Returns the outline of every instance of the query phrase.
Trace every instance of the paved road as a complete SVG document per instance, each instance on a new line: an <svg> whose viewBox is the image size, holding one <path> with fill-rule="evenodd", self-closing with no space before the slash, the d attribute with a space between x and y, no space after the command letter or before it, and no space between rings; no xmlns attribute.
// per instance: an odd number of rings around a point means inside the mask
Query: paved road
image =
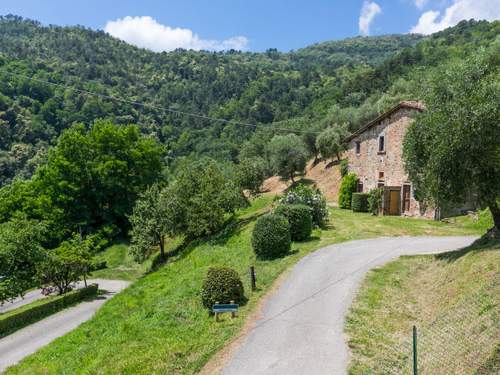
<svg viewBox="0 0 500 375"><path fill-rule="evenodd" d="M0 313L6 312L30 303L34 301L46 297L41 293L41 289L35 289L37 290L32 290L28 292L21 298L17 298L11 302L7 302L0 306ZM98 282L96 283L103 282L107 284L108 280L94 279L92 280L88 280L88 284L94 282ZM85 287L83 282L79 282L74 285L74 287L79 288Z"/></svg>
<svg viewBox="0 0 500 375"><path fill-rule="evenodd" d="M251 375L269 374L276 375L329 374L345 374L349 357L349 353L343 332L345 316L351 304L356 291L366 272L371 269L401 255L407 255L446 251L462 248L474 241L475 237L398 237L355 241L329 246L319 250L305 257L296 265L287 279L267 303L264 309L262 318L256 322L256 328L250 332L238 350L222 371L224 375Z"/></svg>
<svg viewBox="0 0 500 375"><path fill-rule="evenodd" d="M92 279L88 283L99 283L99 289L106 290L105 294L89 302L83 302L77 305L59 312L1 339L0 340L0 372L6 368L18 362L25 357L59 337L69 332L93 316L97 309L108 299L128 286L130 282L118 280L110 280Z"/></svg>

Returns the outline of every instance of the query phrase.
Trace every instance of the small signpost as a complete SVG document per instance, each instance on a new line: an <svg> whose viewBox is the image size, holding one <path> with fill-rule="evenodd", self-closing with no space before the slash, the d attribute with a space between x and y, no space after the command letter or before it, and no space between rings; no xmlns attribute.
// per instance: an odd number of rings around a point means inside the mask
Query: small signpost
<svg viewBox="0 0 500 375"><path fill-rule="evenodd" d="M234 301L229 301L232 303L228 304L221 304L217 303L213 305L212 310L215 316L215 321L218 322L218 315L222 313L229 312L231 312L231 316L233 319L236 315L238 311L239 305L234 303Z"/></svg>

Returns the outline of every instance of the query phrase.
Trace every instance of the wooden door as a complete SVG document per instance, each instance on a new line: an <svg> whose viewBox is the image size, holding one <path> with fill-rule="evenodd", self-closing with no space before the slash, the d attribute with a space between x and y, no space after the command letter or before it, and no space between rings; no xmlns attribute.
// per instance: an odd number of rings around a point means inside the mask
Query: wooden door
<svg viewBox="0 0 500 375"><path fill-rule="evenodd" d="M400 191L398 190L390 190L389 214L392 215L399 215L400 199Z"/></svg>

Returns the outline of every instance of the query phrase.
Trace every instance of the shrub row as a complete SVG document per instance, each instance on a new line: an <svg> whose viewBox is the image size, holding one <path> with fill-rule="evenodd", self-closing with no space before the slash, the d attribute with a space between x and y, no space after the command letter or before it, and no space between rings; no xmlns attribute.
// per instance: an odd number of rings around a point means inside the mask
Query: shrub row
<svg viewBox="0 0 500 375"><path fill-rule="evenodd" d="M382 188L376 188L371 190L370 189L368 201L369 207L369 212L370 212L374 215L378 215L381 207L382 202L383 190Z"/></svg>
<svg viewBox="0 0 500 375"><path fill-rule="evenodd" d="M351 205L353 212L368 212L369 208L369 196L371 196L367 193L353 193L352 196L352 201Z"/></svg>
<svg viewBox="0 0 500 375"><path fill-rule="evenodd" d="M4 336L55 313L67 307L83 300L88 297L96 295L98 290L98 284L92 284L86 288L78 289L62 295L48 298L44 300L37 301L33 303L5 313L0 316L0 337Z"/></svg>
<svg viewBox="0 0 500 375"><path fill-rule="evenodd" d="M357 190L357 186L359 181L357 176L353 173L350 173L342 178L341 185L339 191L339 207L345 209L351 209L352 195Z"/></svg>

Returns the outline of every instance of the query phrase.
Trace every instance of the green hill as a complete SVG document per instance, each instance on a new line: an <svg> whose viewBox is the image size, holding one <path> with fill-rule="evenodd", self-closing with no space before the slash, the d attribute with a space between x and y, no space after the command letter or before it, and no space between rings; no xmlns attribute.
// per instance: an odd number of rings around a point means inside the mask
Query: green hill
<svg viewBox="0 0 500 375"><path fill-rule="evenodd" d="M156 53L131 46L102 32L79 27L43 26L37 22L14 16L0 17L0 185L7 183L17 176L28 178L45 159L48 147L53 144L61 132L76 121L89 125L97 118L109 118L119 124L138 123L145 133L155 136L168 147L167 165L182 155L207 155L217 159L235 161L243 143L250 139L256 128L181 115L160 109L166 108L260 125L264 128L285 127L302 128L321 123L332 107L337 109L333 116L340 121L349 121L352 130L399 99L414 98L412 72L421 67L431 67L448 60L462 57L483 46L488 47L498 34L498 22L463 22L455 27L426 38L416 35L395 35L375 37L360 37L322 43L284 54L272 49L262 53L246 53L234 51L219 53L179 50L167 53ZM117 97L126 101L110 100L107 96ZM86 90L102 96L87 95ZM146 108L133 102L147 103Z"/></svg>

